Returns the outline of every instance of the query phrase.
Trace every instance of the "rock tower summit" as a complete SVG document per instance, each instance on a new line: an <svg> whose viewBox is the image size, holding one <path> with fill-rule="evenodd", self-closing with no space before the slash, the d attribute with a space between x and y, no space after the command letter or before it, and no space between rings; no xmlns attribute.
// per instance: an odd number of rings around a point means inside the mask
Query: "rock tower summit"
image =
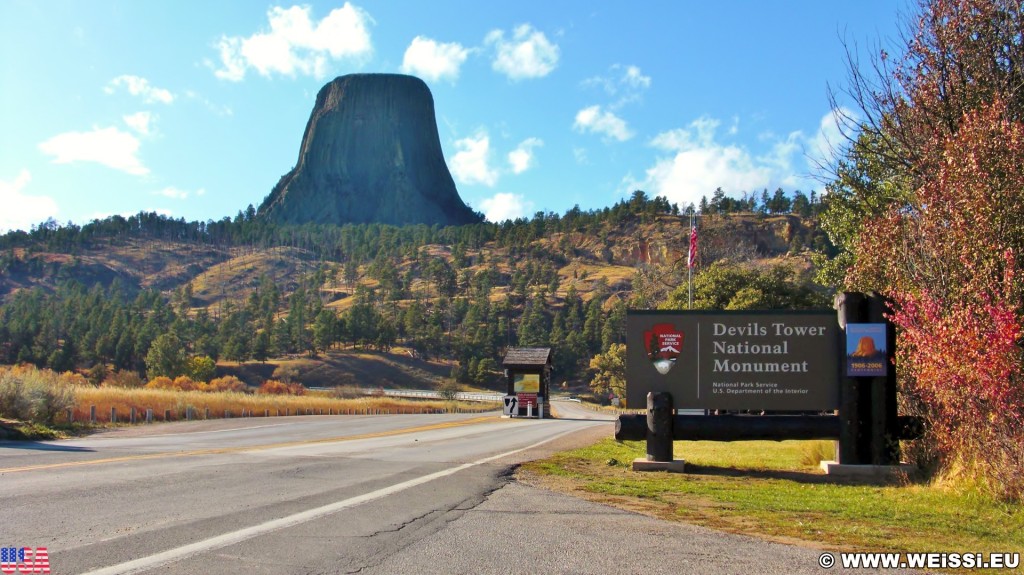
<svg viewBox="0 0 1024 575"><path fill-rule="evenodd" d="M364 223L454 225L479 222L481 218L468 207L459 196L441 150L432 96L426 84L417 77L393 74L353 74L336 78L321 89L306 127L295 168L283 176L259 208L259 214L271 221L291 224L314 223Z"/></svg>

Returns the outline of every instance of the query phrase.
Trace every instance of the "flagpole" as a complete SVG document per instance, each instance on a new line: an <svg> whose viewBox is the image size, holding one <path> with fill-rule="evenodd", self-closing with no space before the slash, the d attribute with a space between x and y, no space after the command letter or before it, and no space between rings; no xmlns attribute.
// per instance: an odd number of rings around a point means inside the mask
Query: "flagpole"
<svg viewBox="0 0 1024 575"><path fill-rule="evenodd" d="M692 309L692 297L693 293L692 284L692 270L693 266L692 255L688 259L688 263L687 267L688 271L688 309ZM692 231L694 228L694 210L691 205L690 211L691 243L693 240L692 235ZM688 253L692 254L692 246L689 246Z"/></svg>

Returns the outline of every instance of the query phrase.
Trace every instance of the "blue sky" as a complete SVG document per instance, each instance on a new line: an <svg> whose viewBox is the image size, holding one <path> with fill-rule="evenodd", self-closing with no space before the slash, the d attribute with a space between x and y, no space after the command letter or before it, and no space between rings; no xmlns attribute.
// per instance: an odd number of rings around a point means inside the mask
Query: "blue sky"
<svg viewBox="0 0 1024 575"><path fill-rule="evenodd" d="M812 175L825 138L836 140L825 88L846 81L842 38L866 48L892 44L904 2L768 2L756 1L558 2L374 1L290 3L167 1L1 1L0 8L0 229L26 229L48 218L82 224L94 218L152 210L189 220L218 219L260 202L295 163L303 130L319 88L336 76L358 72L409 73L423 78L432 89L443 150L463 200L495 221L545 211L604 208L638 188L685 205L721 187L730 195L782 186L787 191L824 188Z"/></svg>

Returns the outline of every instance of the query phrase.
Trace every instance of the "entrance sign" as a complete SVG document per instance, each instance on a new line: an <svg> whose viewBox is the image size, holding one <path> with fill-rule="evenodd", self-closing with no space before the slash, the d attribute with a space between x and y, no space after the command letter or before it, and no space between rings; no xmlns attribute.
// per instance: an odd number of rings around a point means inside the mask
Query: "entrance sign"
<svg viewBox="0 0 1024 575"><path fill-rule="evenodd" d="M515 374L514 379L514 388L517 393L539 393L540 387L540 374Z"/></svg>
<svg viewBox="0 0 1024 575"><path fill-rule="evenodd" d="M535 393L518 393L516 396L518 400L519 406L522 408L527 408L532 406L536 406L538 401L538 395Z"/></svg>
<svg viewBox="0 0 1024 575"><path fill-rule="evenodd" d="M885 377L887 373L887 350L886 323L848 323L846 331L846 337L847 377Z"/></svg>
<svg viewBox="0 0 1024 575"><path fill-rule="evenodd" d="M540 374L534 373L514 374L514 390L518 399L519 406L529 408L537 405L539 391L540 389Z"/></svg>
<svg viewBox="0 0 1024 575"><path fill-rule="evenodd" d="M838 439L838 462L842 465L871 466L872 470L890 468L900 463L900 440L920 438L924 432L923 418L898 415L895 370L895 330L888 318L892 312L891 300L877 293L842 292L834 297L835 317L832 311L696 312L657 312L631 311L627 313L626 384L629 407L642 408L646 402L646 414L620 415L616 427L616 440L647 440L647 462L674 463L673 440L735 441L761 439ZM707 409L734 411L837 411L833 414L704 414ZM700 410L696 414L680 415L676 408ZM832 473L836 462L822 462L827 473Z"/></svg>
<svg viewBox="0 0 1024 575"><path fill-rule="evenodd" d="M648 392L670 392L677 408L735 410L824 411L837 409L839 402L840 329L835 311L758 312L698 311L630 311L627 315L627 406L643 407Z"/></svg>

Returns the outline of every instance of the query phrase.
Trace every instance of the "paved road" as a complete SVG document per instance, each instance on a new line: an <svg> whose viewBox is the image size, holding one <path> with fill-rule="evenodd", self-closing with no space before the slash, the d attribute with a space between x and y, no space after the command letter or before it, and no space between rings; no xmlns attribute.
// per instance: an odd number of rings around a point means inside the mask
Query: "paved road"
<svg viewBox="0 0 1024 575"><path fill-rule="evenodd" d="M23 444L0 443L0 503L5 513L0 529L0 546L48 547L53 573L275 573L767 573L816 572L816 552L659 521L518 484L508 478L514 463L612 433L606 417L565 402L556 408L565 419L553 421L503 419L495 415L324 416L191 422L122 429L79 440Z"/></svg>

